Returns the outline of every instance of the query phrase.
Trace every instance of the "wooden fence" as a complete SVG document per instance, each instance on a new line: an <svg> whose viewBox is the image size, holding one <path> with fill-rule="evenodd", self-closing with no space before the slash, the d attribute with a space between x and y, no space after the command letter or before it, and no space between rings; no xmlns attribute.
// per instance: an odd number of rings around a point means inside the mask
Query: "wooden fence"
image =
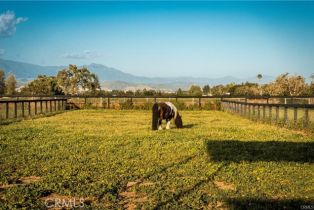
<svg viewBox="0 0 314 210"><path fill-rule="evenodd" d="M313 121L313 113L309 114L310 112L314 110L314 104L283 104L273 103L275 104L269 103L249 103L244 101L222 100L221 103L222 109L225 111L238 114L255 120L260 120L272 123L272 122L279 123L286 125L297 125L304 128L308 127Z"/></svg>
<svg viewBox="0 0 314 210"><path fill-rule="evenodd" d="M29 117L41 114L45 114L57 112L62 111L66 109L67 99L63 98L55 98L53 99L33 99L11 100L0 100L0 120L4 119L21 118Z"/></svg>
<svg viewBox="0 0 314 210"><path fill-rule="evenodd" d="M140 109L150 109L152 104L157 101L170 101L181 107L179 109L222 109L235 113L258 119L269 119L272 121L287 121L293 118L295 122L300 122L300 117L303 121L304 126L308 125L311 120L312 115L308 112L314 108L314 97L248 97L226 96L0 96L0 119L22 118L40 114L50 113L67 109L82 108L129 109L129 108ZM289 117L289 114L293 108L293 117ZM303 112L302 118L300 113Z"/></svg>

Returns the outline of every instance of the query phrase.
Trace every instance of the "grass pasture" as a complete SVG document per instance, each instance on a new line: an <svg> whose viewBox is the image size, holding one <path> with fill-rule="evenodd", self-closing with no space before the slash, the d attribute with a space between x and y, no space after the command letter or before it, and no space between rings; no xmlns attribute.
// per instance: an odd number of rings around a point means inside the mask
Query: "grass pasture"
<svg viewBox="0 0 314 210"><path fill-rule="evenodd" d="M0 126L0 209L44 209L47 198L71 199L84 198L84 207L95 209L247 209L298 209L314 204L314 136L310 133L296 131L251 121L242 117L219 111L182 111L185 128L159 131L151 131L151 112L140 110L79 110L67 112L49 117L27 120Z"/></svg>

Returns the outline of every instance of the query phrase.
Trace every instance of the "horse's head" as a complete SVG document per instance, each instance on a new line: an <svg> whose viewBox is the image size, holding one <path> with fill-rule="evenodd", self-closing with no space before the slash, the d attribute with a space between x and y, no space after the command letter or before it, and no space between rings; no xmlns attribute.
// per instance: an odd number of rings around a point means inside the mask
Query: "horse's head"
<svg viewBox="0 0 314 210"><path fill-rule="evenodd" d="M175 124L177 128L183 128L183 125L182 116L178 114L175 120Z"/></svg>

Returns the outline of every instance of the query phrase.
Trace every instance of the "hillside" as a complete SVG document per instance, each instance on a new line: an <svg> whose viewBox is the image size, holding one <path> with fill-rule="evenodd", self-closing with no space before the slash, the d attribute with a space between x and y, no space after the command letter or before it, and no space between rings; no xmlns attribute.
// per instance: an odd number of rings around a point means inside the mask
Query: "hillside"
<svg viewBox="0 0 314 210"><path fill-rule="evenodd" d="M105 65L93 63L89 65L85 65L88 69L98 75L99 79L102 83L102 86L106 89L137 89L143 87L164 90L175 90L179 88L187 89L191 84L195 84L202 85L207 84L212 85L232 83L231 82L239 83L247 81L253 82L257 82L257 78L247 78L241 79L229 76L218 78L185 77L161 77L145 77L133 75L114 68L105 66ZM38 65L22 62L0 59L0 68L4 70L6 74L13 73L19 81L26 82L35 78L40 74L49 75L55 75L60 70L67 67L65 66L44 66ZM260 82L264 83L268 82L274 78L268 76L264 76L263 80Z"/></svg>

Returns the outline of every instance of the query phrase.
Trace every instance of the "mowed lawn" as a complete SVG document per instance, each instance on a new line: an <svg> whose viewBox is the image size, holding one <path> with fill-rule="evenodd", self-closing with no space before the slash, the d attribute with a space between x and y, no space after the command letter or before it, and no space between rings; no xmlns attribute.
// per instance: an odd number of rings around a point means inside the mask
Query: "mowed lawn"
<svg viewBox="0 0 314 210"><path fill-rule="evenodd" d="M45 208L45 199L57 198L62 200L84 198L84 208L101 209L239 209L298 209L314 204L314 136L308 133L290 130L270 125L258 123L227 113L216 111L182 111L184 125L184 129L176 129L172 123L172 130L151 131L151 111L95 110L71 111L53 116L18 122L0 126L0 209L15 208L36 209Z"/></svg>

